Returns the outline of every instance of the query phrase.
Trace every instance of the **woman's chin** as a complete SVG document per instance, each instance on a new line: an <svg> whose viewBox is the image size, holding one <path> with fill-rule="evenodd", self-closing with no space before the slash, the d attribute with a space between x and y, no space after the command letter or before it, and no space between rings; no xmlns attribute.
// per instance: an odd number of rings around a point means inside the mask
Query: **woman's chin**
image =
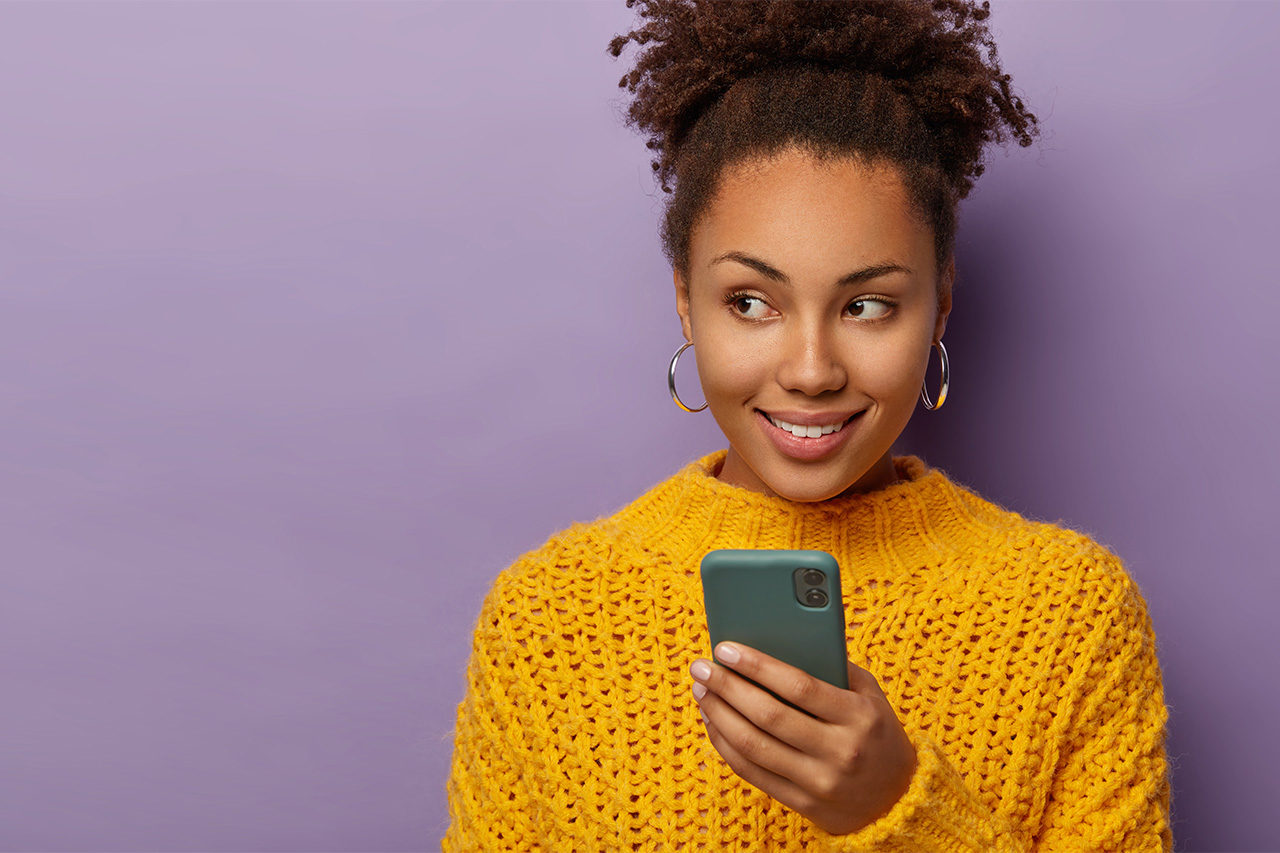
<svg viewBox="0 0 1280 853"><path fill-rule="evenodd" d="M810 503L824 501L839 495L853 483L846 484L836 481L827 481L825 477L820 480L810 477L803 480L796 481L789 478L774 482L769 484L770 489L778 496L794 502L803 503Z"/></svg>
<svg viewBox="0 0 1280 853"><path fill-rule="evenodd" d="M847 445L838 452L824 459L813 461L796 459L779 452L769 444L749 446L749 453L744 454L737 449L742 445L731 442L728 455L718 477L722 481L768 495L780 497L794 502L809 503L823 501L841 495L857 483L866 473L866 468L857 466L857 460L849 458L856 447Z"/></svg>

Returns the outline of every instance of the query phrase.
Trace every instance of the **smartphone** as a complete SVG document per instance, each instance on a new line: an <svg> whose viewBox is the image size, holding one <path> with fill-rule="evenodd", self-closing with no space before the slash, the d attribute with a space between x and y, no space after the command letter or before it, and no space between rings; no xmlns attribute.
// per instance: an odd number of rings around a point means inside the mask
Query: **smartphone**
<svg viewBox="0 0 1280 853"><path fill-rule="evenodd" d="M701 577L709 637L712 649L721 641L737 641L801 669L842 689L848 689L846 629L838 563L832 555L821 550L719 549L708 552L701 561Z"/></svg>

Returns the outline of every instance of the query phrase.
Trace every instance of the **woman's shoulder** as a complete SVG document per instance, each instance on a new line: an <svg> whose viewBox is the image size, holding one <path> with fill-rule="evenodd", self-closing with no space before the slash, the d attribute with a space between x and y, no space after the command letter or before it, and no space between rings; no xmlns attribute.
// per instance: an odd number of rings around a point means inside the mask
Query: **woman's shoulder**
<svg viewBox="0 0 1280 853"><path fill-rule="evenodd" d="M581 584L585 580L603 577L616 577L619 570L650 559L651 542L647 532L662 526L663 519L675 509L682 486L692 476L696 466L708 464L712 456L690 461L625 504L592 520L576 521L553 533L540 545L517 556L512 563L500 572L494 583L510 586L554 586L569 581Z"/></svg>
<svg viewBox="0 0 1280 853"><path fill-rule="evenodd" d="M580 630L583 615L624 609L630 597L629 586L640 575L620 569L643 562L614 517L604 517L588 522L576 522L550 536L543 544L519 555L495 576L483 598L477 624L477 633L501 641L498 646L510 649L509 641L520 640L522 645L532 637L546 638Z"/></svg>
<svg viewBox="0 0 1280 853"><path fill-rule="evenodd" d="M1145 612L1146 606L1140 588L1117 550L1096 535L1074 527L1062 521L1054 521L1024 520L1036 543L1029 556L1037 563L1043 577L1047 595L1059 592L1071 596L1079 606L1089 602L1095 612L1136 609Z"/></svg>
<svg viewBox="0 0 1280 853"><path fill-rule="evenodd" d="M611 576L616 576L618 566L635 558L626 526L621 524L615 514L590 521L577 521L552 534L540 545L520 554L495 576L488 594L489 598L524 602L554 596L562 596L567 592L579 597Z"/></svg>
<svg viewBox="0 0 1280 853"><path fill-rule="evenodd" d="M1155 644L1154 628L1147 601L1119 550L1101 535L1063 519L1049 520L1003 506L957 484L956 517L961 523L949 527L968 531L955 536L968 544L949 556L958 571L938 573L947 595L978 609L997 611L993 624L1017 625L1019 631L1038 632L1051 625L1052 645L1069 650L1066 654L1086 654L1112 632Z"/></svg>
<svg viewBox="0 0 1280 853"><path fill-rule="evenodd" d="M984 497L968 487L952 481L966 524L971 525L997 571L1017 574L1029 583L1045 587L1048 594L1091 589L1104 597L1117 598L1140 594L1134 579L1117 549L1100 535L1063 519L1049 520L1016 511Z"/></svg>

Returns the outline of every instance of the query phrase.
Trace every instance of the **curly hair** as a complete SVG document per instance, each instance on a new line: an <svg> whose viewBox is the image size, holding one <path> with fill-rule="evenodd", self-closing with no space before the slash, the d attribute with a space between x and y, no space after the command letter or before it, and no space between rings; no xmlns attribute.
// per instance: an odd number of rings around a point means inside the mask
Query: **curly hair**
<svg viewBox="0 0 1280 853"><path fill-rule="evenodd" d="M641 46L633 68L618 83L634 95L625 123L650 135L646 145L660 155L651 164L663 191L670 194L660 234L665 257L688 281L690 234L728 167L797 145L818 159L855 158L869 164L890 164L898 168L917 218L932 228L938 271L953 252L957 206L984 170L983 151L989 141L1006 141L1006 126L1022 147L1030 146L1038 121L1010 91L1009 75L1001 72L994 43L984 23L990 14L987 0L979 6L965 0L626 0L627 8L638 7L642 26L610 40L608 51L616 59L629 41Z"/></svg>

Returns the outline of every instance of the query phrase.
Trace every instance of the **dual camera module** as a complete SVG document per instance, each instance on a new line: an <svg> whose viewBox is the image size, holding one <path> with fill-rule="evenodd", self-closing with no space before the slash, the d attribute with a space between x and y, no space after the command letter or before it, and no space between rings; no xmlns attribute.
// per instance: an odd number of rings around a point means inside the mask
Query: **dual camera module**
<svg viewBox="0 0 1280 853"><path fill-rule="evenodd" d="M826 606L830 598L827 577L823 571L809 567L800 567L793 572L796 600L806 607L821 608Z"/></svg>

